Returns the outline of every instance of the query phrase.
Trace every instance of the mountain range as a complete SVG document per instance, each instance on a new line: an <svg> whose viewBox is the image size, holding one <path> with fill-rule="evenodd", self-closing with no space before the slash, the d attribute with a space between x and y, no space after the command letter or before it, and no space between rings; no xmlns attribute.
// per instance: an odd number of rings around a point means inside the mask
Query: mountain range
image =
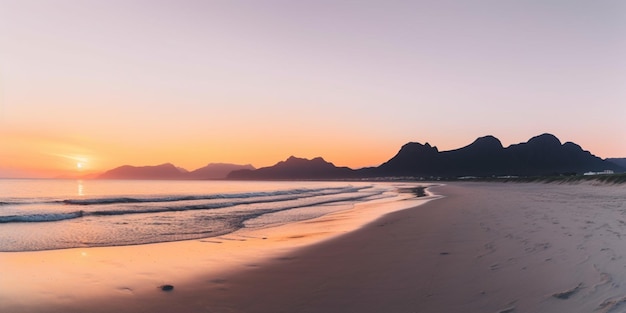
<svg viewBox="0 0 626 313"><path fill-rule="evenodd" d="M260 180L273 179L280 180L312 179L316 180L329 179L338 179L358 178L359 171L351 169L347 167L338 167L320 157L315 158L310 160L291 156L287 160L279 162L273 166L261 168L254 170L239 170L231 172L227 177L229 179L239 179L243 180L256 179Z"/></svg>
<svg viewBox="0 0 626 313"><path fill-rule="evenodd" d="M188 171L184 169L177 167L170 163L160 164L162 165L150 166L141 166L139 167L127 165L121 166L105 172L97 177L99 179L164 179L181 180L185 179L194 180L225 179L230 172L238 170L254 170L255 168L251 165L241 165L222 163L211 163L204 167L192 171Z"/></svg>
<svg viewBox="0 0 626 313"><path fill-rule="evenodd" d="M309 161L292 157L273 166L250 171L235 171L228 175L228 179L301 179L305 176L303 171L290 173L287 169L294 168L302 169L307 168L307 172L316 173L307 177L311 179L328 178L341 178L346 179L392 177L414 177L429 178L436 177L453 178L467 176L485 177L490 176L527 176L550 175L570 175L609 170L616 172L625 172L626 168L593 155L576 144L571 142L562 143L558 138L550 134L543 134L532 138L526 142L503 147L500 140L492 136L480 137L468 146L448 151L441 151L428 143L422 144L413 142L405 144L396 155L380 166L355 170L337 167L319 157Z"/></svg>
<svg viewBox="0 0 626 313"><path fill-rule="evenodd" d="M375 176L394 176L398 175L428 177L432 176L445 177L474 176L501 176L505 175L528 176L564 174L580 174L591 171L597 172L607 170L622 172L624 168L595 156L574 143L568 142L562 144L558 138L550 134L543 134L532 138L524 143L514 144L505 148L498 139L492 136L480 137L469 145L455 150L439 152L436 147L432 147L428 144L411 143L404 145L393 158L370 172Z"/></svg>
<svg viewBox="0 0 626 313"><path fill-rule="evenodd" d="M452 178L467 176L485 177L502 176L572 175L609 170L617 173L626 171L626 158L604 160L584 150L577 144L570 142L563 143L552 134L543 134L532 138L526 142L503 147L499 139L492 136L480 137L470 144L455 150L441 151L435 146L413 142L405 144L394 157L377 167L354 169L346 167L338 167L320 157L309 160L293 156L272 166L256 169L250 165L218 164L210 164L205 167L189 172L168 163L156 166L139 167L123 166L106 172L98 177L107 179L219 179L248 180L356 179L369 178L410 177L431 178L435 177Z"/></svg>

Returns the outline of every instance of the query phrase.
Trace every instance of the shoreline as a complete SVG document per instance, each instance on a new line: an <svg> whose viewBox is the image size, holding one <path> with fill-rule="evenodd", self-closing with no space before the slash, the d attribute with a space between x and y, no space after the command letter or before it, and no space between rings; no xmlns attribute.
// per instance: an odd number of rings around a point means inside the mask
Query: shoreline
<svg viewBox="0 0 626 313"><path fill-rule="evenodd" d="M129 246L101 247L22 252L0 252L0 267L11 270L0 276L0 311L15 312L64 312L95 311L108 312L113 310L121 312L133 312L142 309L141 303L152 297L170 297L185 292L185 286L193 284L197 277L221 273L234 273L258 266L292 251L340 236L355 230L387 213L412 207L438 198L434 196L415 198L405 193L390 199L381 199L357 205L350 209L332 213L310 220L263 228L242 229L225 235L200 239ZM170 284L174 286L173 292L165 293L157 287ZM99 302L104 304L86 309L90 304Z"/></svg>
<svg viewBox="0 0 626 313"><path fill-rule="evenodd" d="M107 291L91 297L84 294L60 294L58 290L49 290L56 297L19 311L7 306L0 295L0 310L10 312L333 312L603 312L616 312L626 307L626 287L618 282L626 280L623 269L626 252L621 238L626 236L626 194L621 186L566 185L537 183L515 184L460 182L430 188L440 196L437 201L409 202L409 209L386 208L389 214L379 214L384 204L377 203L365 208L361 207L356 215L346 211L299 223L297 227L278 227L264 230L267 237L246 237L242 234L221 239L223 243L194 241L183 244L158 244L143 251L159 253L158 258L165 258L157 273L148 266L138 267L131 264L112 264L111 255L99 248L94 249L105 254L106 269L124 268L138 284L116 281L102 287ZM223 249L220 260L211 260L210 256L196 249L204 246ZM365 225L348 230L346 224L355 225L350 217L362 217ZM158 285L173 284L173 291L160 291ZM0 286L7 286L6 278L0 277ZM241 255L245 245L252 249ZM371 212L370 218L363 217L363 212ZM129 253L141 254L135 249L128 249ZM131 261L134 255L125 255Z"/></svg>
<svg viewBox="0 0 626 313"><path fill-rule="evenodd" d="M298 249L257 267L220 276L206 276L196 281L191 292L174 296L154 307L166 312L179 309L191 312L470 312L617 312L626 304L626 287L618 283L625 279L623 260L626 256L621 237L626 234L626 194L619 186L555 185L548 188L542 184L513 185L460 183L433 187L444 198L412 208L389 213L361 228L330 240Z"/></svg>

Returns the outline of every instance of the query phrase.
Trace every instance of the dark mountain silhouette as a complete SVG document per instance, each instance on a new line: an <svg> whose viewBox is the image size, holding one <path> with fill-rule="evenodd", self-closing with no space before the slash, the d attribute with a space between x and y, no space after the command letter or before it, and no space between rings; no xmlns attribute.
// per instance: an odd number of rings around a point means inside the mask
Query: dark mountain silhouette
<svg viewBox="0 0 626 313"><path fill-rule="evenodd" d="M424 145L417 143L409 143L403 146L399 152L394 157L377 168L369 170L369 175L380 176L461 176L472 175L477 172L483 172L486 170L490 172L500 172L506 168L503 148L501 142L496 138L492 136L487 136L476 139L471 145L455 150L440 152L436 147L432 147L427 143Z"/></svg>
<svg viewBox="0 0 626 313"><path fill-rule="evenodd" d="M144 166L138 167L127 165L121 166L105 172L97 177L100 179L184 179L188 173L184 170L182 170L169 163L165 163L157 166Z"/></svg>
<svg viewBox="0 0 626 313"><path fill-rule="evenodd" d="M481 137L468 146L455 150L439 152L436 147L432 147L428 144L410 143L403 146L396 156L377 168L368 170L368 175L379 176L412 176L429 177L434 176L443 177L508 175L528 176L537 175L548 175L572 173L581 174L588 171L602 171L607 169L621 172L625 170L615 164L603 160L584 150L576 144L569 142L562 144L558 138L550 134L543 134L532 138L528 142L517 144L504 148L498 139L492 136Z"/></svg>
<svg viewBox="0 0 626 313"><path fill-rule="evenodd" d="M626 172L626 159L611 159L603 160L571 142L562 143L558 138L550 134L543 134L532 138L526 142L503 147L501 141L492 136L480 137L466 147L448 151L440 151L434 146L413 142L405 144L394 157L378 167L366 168L355 170L345 167L339 167L321 158L307 159L291 157L272 166L256 169L250 165L214 164L189 172L168 163L156 166L135 167L126 165L106 172L98 177L104 179L217 179L264 180L301 180L348 179L392 177L454 178L465 176L487 177L496 176L529 176L582 174L586 172L601 172L605 170L611 170L617 173Z"/></svg>
<svg viewBox="0 0 626 313"><path fill-rule="evenodd" d="M257 179L261 180L272 179L280 180L303 179L325 179L348 178L352 178L356 177L356 171L346 167L337 167L333 164L326 161L320 157L309 160L310 159L297 158L291 155L286 161L282 161L272 166L268 167L260 168L256 170L241 170L231 172L228 176L229 179L239 179L252 180Z"/></svg>
<svg viewBox="0 0 626 313"><path fill-rule="evenodd" d="M225 179L230 172L238 170L252 170L256 169L250 164L246 165L241 165L222 163L211 163L204 167L192 171L187 175L189 179Z"/></svg>
<svg viewBox="0 0 626 313"><path fill-rule="evenodd" d="M607 158L606 161L613 163L624 168L626 168L626 158Z"/></svg>
<svg viewBox="0 0 626 313"><path fill-rule="evenodd" d="M466 176L486 177L491 176L524 176L578 174L590 171L597 172L607 170L623 173L626 169L618 165L601 159L584 150L576 144L569 142L562 144L558 138L550 134L543 134L532 138L527 142L504 147L498 139L492 136L480 137L469 145L455 150L441 152L434 146L412 142L405 144L395 156L378 167L355 170L340 168L319 158L309 160L292 157L273 166L254 170L234 171L227 177L231 179L344 179L361 178L398 177L437 177L452 178Z"/></svg>

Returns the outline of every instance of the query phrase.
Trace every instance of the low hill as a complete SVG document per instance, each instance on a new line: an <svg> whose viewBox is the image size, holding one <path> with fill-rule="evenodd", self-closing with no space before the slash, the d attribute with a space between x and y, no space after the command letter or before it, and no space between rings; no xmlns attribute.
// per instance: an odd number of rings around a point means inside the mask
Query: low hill
<svg viewBox="0 0 626 313"><path fill-rule="evenodd" d="M187 175L189 179L225 179L232 171L243 170L252 170L256 169L250 164L244 165L240 165L224 163L211 163L204 167L192 171Z"/></svg>
<svg viewBox="0 0 626 313"><path fill-rule="evenodd" d="M105 172L96 177L98 179L110 179L163 180L182 180L191 179L200 180L225 179L231 171L244 169L251 170L255 168L251 165L241 165L222 163L211 163L206 166L190 172L182 168L173 165L169 163L165 163L157 166L135 166L125 165Z"/></svg>
<svg viewBox="0 0 626 313"><path fill-rule="evenodd" d="M607 161L622 167L625 168L626 168L626 158L606 158L608 159L604 159Z"/></svg>
<svg viewBox="0 0 626 313"><path fill-rule="evenodd" d="M105 172L97 177L99 179L144 179L148 180L153 179L184 179L188 173L187 172L176 167L170 163L166 163L161 165L151 166L141 166L139 167L127 165L121 166Z"/></svg>
<svg viewBox="0 0 626 313"><path fill-rule="evenodd" d="M245 170L233 171L228 175L228 179L255 180L281 180L304 179L313 179L317 180L324 179L349 178L356 177L356 172L350 168L344 167L337 167L333 164L319 157L311 160L292 156L286 160L269 167L260 168L256 170Z"/></svg>

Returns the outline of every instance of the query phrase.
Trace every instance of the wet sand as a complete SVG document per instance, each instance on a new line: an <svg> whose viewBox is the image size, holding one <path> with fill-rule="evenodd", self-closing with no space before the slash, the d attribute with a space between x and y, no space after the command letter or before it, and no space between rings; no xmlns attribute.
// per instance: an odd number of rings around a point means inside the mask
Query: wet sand
<svg viewBox="0 0 626 313"><path fill-rule="evenodd" d="M394 197L358 204L354 208L330 214L311 220L265 228L244 229L224 236L195 240L132 246L70 249L47 251L9 253L0 253L0 312L170 312L206 312L202 288L223 284L222 277L260 267L298 249L354 231L387 213L419 205L437 197L415 198L410 192ZM170 292L165 292L157 287L170 284L175 288Z"/></svg>
<svg viewBox="0 0 626 313"><path fill-rule="evenodd" d="M59 290L50 290L55 300L47 302L40 295L41 307L34 303L18 303L6 293L14 287L1 278L0 301L10 300L15 306L2 309L19 309L23 312L394 312L619 312L626 309L626 247L621 238L626 236L626 186L608 186L535 184L459 183L431 189L445 197L410 209L390 213L360 228L350 231L347 221L367 211L341 213L301 223L296 227L266 229L266 237L247 238L240 234L221 239L131 247L87 249L101 254L99 264L119 276L114 267L124 268L132 279L103 283L94 277L94 283L105 290L97 295L80 294L80 285L67 288L67 300L59 299ZM116 264L111 250L120 255L159 253L171 267L151 266L147 258L131 264ZM175 286L174 290L165 293L155 287L168 282ZM238 255L245 243L253 246L256 252ZM228 253L202 247L232 246ZM36 260L31 254L19 253L25 260ZM211 261L208 252L225 258ZM9 258L0 255L3 268ZM372 210L370 218L379 215ZM329 233L344 235L328 237ZM15 269L20 264L8 264ZM265 243L273 248L262 248Z"/></svg>
<svg viewBox="0 0 626 313"><path fill-rule="evenodd" d="M433 188L447 197L409 210L392 213L361 229L336 239L290 253L261 266L232 275L205 277L209 284L199 284L194 287L202 296L208 312L570 312L621 312L626 309L626 286L621 285L626 277L626 246L620 238L626 235L626 188L622 186L558 185L532 184L480 184L470 183ZM194 297L185 298L183 302L190 302Z"/></svg>

